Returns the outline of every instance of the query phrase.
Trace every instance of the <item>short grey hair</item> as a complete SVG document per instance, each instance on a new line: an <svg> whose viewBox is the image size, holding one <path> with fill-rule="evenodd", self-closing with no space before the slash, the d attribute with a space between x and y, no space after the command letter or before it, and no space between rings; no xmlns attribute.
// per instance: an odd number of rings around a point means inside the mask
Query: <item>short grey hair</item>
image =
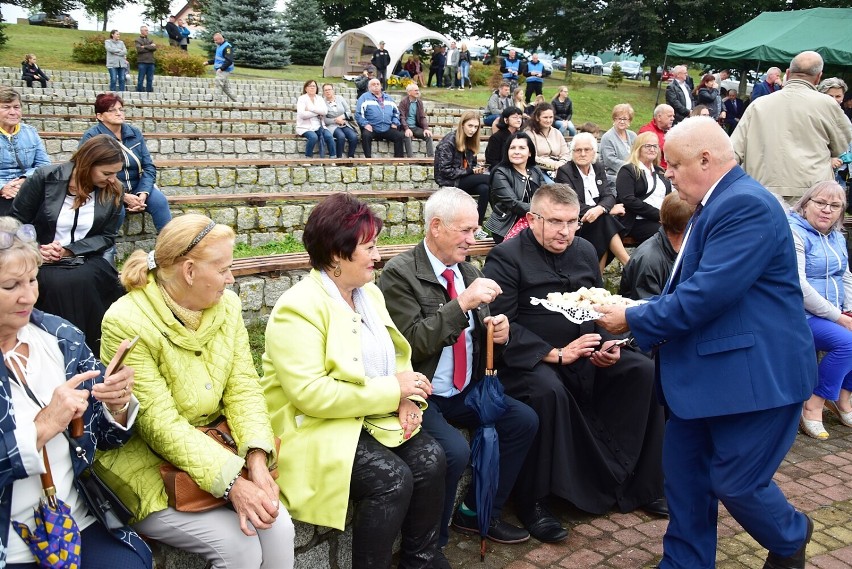
<svg viewBox="0 0 852 569"><path fill-rule="evenodd" d="M11 217L3 216L0 219L0 232L13 235L12 243L8 248L0 250L0 267L6 269L8 264L19 262L23 262L26 270L32 267L41 267L43 260L37 241L23 241L14 235L21 229L22 225L17 219Z"/></svg>
<svg viewBox="0 0 852 569"><path fill-rule="evenodd" d="M669 111L674 112L674 111L673 107L667 104L663 103L656 106L654 110L653 115L655 117L661 114L665 111Z"/></svg>
<svg viewBox="0 0 852 569"><path fill-rule="evenodd" d="M592 134L588 132L578 132L572 139L569 145L569 149L571 153L573 153L576 142L586 141L591 144L596 155L598 151L598 143L596 137Z"/></svg>
<svg viewBox="0 0 852 569"><path fill-rule="evenodd" d="M835 77L831 77L822 80L818 86L817 90L822 93L827 94L829 90L838 88L842 90L845 95L848 89L847 85L843 79Z"/></svg>
<svg viewBox="0 0 852 569"><path fill-rule="evenodd" d="M846 192L836 181L821 181L805 191L796 203L792 206L792 210L803 217L805 217L804 211L807 203L820 194L828 194L832 199L836 199L842 203L841 214L833 225L829 229L829 231L839 230L843 223L844 219L843 213L847 207Z"/></svg>
<svg viewBox="0 0 852 569"><path fill-rule="evenodd" d="M444 187L434 192L428 199L424 207L424 216L426 227L429 227L435 218L448 222L452 221L455 217L457 212L467 205L471 205L476 209L477 203L471 196L459 188L453 187Z"/></svg>
<svg viewBox="0 0 852 569"><path fill-rule="evenodd" d="M417 84L413 82L406 84L406 92L409 93L418 88Z"/></svg>

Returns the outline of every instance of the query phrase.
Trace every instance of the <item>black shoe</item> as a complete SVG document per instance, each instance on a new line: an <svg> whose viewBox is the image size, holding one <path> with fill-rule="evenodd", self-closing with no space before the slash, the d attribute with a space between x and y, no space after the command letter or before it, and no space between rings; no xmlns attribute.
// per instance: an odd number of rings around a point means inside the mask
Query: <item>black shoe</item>
<svg viewBox="0 0 852 569"><path fill-rule="evenodd" d="M543 502L538 501L533 504L531 508L519 514L519 518L531 535L531 536L544 543L555 543L565 540L568 536L568 530L562 527L558 519L554 517L544 504Z"/></svg>
<svg viewBox="0 0 852 569"><path fill-rule="evenodd" d="M791 556L787 557L783 557L771 552L768 555L765 563L762 569L805 569L806 565L806 561L805 554L807 545L811 539L814 527L813 522L810 517L806 515L807 524L805 540L798 550Z"/></svg>
<svg viewBox="0 0 852 569"><path fill-rule="evenodd" d="M513 544L525 542L529 539L530 535L525 529L519 528L497 518L492 518L489 527L487 534L488 539L495 542L503 544ZM478 520L476 516L469 515L457 510L453 516L452 521L452 527L461 533L472 534L479 534Z"/></svg>
<svg viewBox="0 0 852 569"><path fill-rule="evenodd" d="M433 558L432 562L430 565L430 569L452 569L451 565L443 553L439 548Z"/></svg>
<svg viewBox="0 0 852 569"><path fill-rule="evenodd" d="M669 511L666 498L663 497L641 506L640 509L651 515L664 518L669 518Z"/></svg>

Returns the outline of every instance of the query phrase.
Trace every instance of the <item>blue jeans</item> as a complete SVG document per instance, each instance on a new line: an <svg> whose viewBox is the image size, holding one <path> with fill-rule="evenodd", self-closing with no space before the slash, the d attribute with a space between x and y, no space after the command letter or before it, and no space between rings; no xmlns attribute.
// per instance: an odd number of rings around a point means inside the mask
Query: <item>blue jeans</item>
<svg viewBox="0 0 852 569"><path fill-rule="evenodd" d="M153 92L153 83L155 63L138 63L138 74L137 85L136 89L138 93L143 91L143 82L147 82L147 92Z"/></svg>
<svg viewBox="0 0 852 569"><path fill-rule="evenodd" d="M172 218L167 199L165 195L155 187L150 192L146 200L146 212L150 214L152 218L158 233ZM126 208L122 205L119 216L120 228L124 224L126 213Z"/></svg>
<svg viewBox="0 0 852 569"><path fill-rule="evenodd" d="M472 86L470 79L469 73L471 64L467 61L461 61L459 67L461 75L461 87L464 88L465 86L465 80Z"/></svg>
<svg viewBox="0 0 852 569"><path fill-rule="evenodd" d="M118 68L112 67L111 68L107 68L109 73L110 83L109 90L114 92L117 91L126 91L126 69L119 67Z"/></svg>
<svg viewBox="0 0 852 569"><path fill-rule="evenodd" d="M556 120L553 125L564 135L567 131L570 136L576 135L577 131L572 121L568 121Z"/></svg>
<svg viewBox="0 0 852 569"><path fill-rule="evenodd" d="M491 114L486 116L483 120L484 124L487 126L492 126L496 119L500 117L500 115L498 114Z"/></svg>
<svg viewBox="0 0 852 569"><path fill-rule="evenodd" d="M321 128L317 131L308 131L301 134L306 140L305 156L309 158L313 157L314 147L316 146L320 136L322 137L322 142L319 146L320 159L325 157L325 148L329 157L336 155L336 148L334 138L329 130Z"/></svg>
<svg viewBox="0 0 852 569"><path fill-rule="evenodd" d="M358 140L357 132L352 127L339 127L334 130L333 135L335 140L336 154L337 158L343 158L344 144L348 141L348 151L347 156L352 159L355 155L355 152Z"/></svg>
<svg viewBox="0 0 852 569"><path fill-rule="evenodd" d="M827 352L820 362L818 369L818 384L814 391L815 395L834 402L839 398L841 389L852 390L852 332L836 323L815 316L808 318L808 323L813 333L815 348L820 351Z"/></svg>

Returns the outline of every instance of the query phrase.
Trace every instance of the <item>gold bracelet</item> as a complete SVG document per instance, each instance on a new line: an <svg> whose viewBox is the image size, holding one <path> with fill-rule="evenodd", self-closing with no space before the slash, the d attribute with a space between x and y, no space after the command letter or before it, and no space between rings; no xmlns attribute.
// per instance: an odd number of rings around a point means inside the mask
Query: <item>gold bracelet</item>
<svg viewBox="0 0 852 569"><path fill-rule="evenodd" d="M116 410L111 409L108 405L106 406L110 413L114 416L125 414L128 410L129 408L129 401L123 405L120 409Z"/></svg>

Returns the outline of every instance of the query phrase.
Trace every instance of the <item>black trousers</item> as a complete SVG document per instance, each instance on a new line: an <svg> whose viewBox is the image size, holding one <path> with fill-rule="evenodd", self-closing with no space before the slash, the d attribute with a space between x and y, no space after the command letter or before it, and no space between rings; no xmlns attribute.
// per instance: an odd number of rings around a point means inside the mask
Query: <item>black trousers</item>
<svg viewBox="0 0 852 569"><path fill-rule="evenodd" d="M357 447L351 476L350 497L356 504L353 518L352 569L386 569L392 566L392 547L398 533L402 532L399 569L429 569L438 549L438 529L443 503L446 462L442 448L430 435L422 431L398 447L385 447L365 431L361 433Z"/></svg>
<svg viewBox="0 0 852 569"><path fill-rule="evenodd" d="M427 87L431 87L432 79L433 75L437 77L437 87L442 87L443 83L444 67L434 68L430 67L428 79L427 83Z"/></svg>
<svg viewBox="0 0 852 569"><path fill-rule="evenodd" d="M404 141L405 135L399 130L394 128L390 128L386 131L382 132L370 131L362 127L361 131L362 149L366 158L371 158L372 150L372 140L387 140L393 142L394 146L394 157L404 157Z"/></svg>
<svg viewBox="0 0 852 569"><path fill-rule="evenodd" d="M532 82L528 80L526 83L525 96L525 102L529 105L533 95L542 95L542 90L543 82L539 81L532 81Z"/></svg>
<svg viewBox="0 0 852 569"><path fill-rule="evenodd" d="M489 204L490 186L490 179L488 174L469 174L458 179L457 183L457 187L463 190L470 195L477 195L478 211L479 218L478 223L481 225L484 221L487 208Z"/></svg>

